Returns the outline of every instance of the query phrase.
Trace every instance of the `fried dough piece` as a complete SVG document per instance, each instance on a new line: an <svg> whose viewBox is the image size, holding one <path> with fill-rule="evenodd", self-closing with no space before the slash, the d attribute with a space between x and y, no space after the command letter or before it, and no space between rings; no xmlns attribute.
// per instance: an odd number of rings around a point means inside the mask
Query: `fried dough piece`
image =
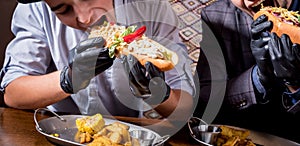
<svg viewBox="0 0 300 146"><path fill-rule="evenodd" d="M119 122L115 122L111 124L111 125L123 128L124 129L129 130L129 126L121 123Z"/></svg>
<svg viewBox="0 0 300 146"><path fill-rule="evenodd" d="M78 131L75 135L74 139L77 143L78 142L82 144L84 143L91 142L93 140L92 135L88 134L90 133L85 133Z"/></svg>
<svg viewBox="0 0 300 146"><path fill-rule="evenodd" d="M240 139L238 138L240 137L231 137L226 141L227 142L222 145L223 146L235 146Z"/></svg>
<svg viewBox="0 0 300 146"><path fill-rule="evenodd" d="M129 131L129 126L126 125L119 122L115 122L108 125L105 125L99 132L93 135L93 138L96 139L99 137L104 137L108 138L111 142L111 143L118 144L123 144L128 146L131 145L131 140L130 135L128 129Z"/></svg>
<svg viewBox="0 0 300 146"><path fill-rule="evenodd" d="M111 132L109 135L109 139L114 143L121 143L122 139L122 135L120 133L116 132Z"/></svg>
<svg viewBox="0 0 300 146"><path fill-rule="evenodd" d="M240 129L232 128L227 126L221 125L220 128L222 129L221 134L224 135L228 136L229 137L239 137L241 139L245 139L250 135L250 131L245 129Z"/></svg>
<svg viewBox="0 0 300 146"><path fill-rule="evenodd" d="M87 145L88 146L123 146L122 144L114 143L108 138L105 136L100 136L98 137L92 141L92 142Z"/></svg>
<svg viewBox="0 0 300 146"><path fill-rule="evenodd" d="M255 146L255 144L251 141L253 140L246 138L250 135L250 131L245 129L236 128L228 126L221 125L220 127L222 130L220 134L217 139L216 144L218 146Z"/></svg>
<svg viewBox="0 0 300 146"><path fill-rule="evenodd" d="M237 144L237 146L256 146L252 141L251 139L246 139L244 140L240 140Z"/></svg>

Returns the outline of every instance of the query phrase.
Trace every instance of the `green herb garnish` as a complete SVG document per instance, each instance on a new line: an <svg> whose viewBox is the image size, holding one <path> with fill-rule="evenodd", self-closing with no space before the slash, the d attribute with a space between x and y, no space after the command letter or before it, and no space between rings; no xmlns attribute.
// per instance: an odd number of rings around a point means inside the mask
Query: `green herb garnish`
<svg viewBox="0 0 300 146"><path fill-rule="evenodd" d="M109 57L112 58L115 56L115 51L116 47L121 43L116 43L112 45L109 49Z"/></svg>
<svg viewBox="0 0 300 146"><path fill-rule="evenodd" d="M134 32L137 26L128 26L130 27L126 28L126 30L118 37L115 36L114 41L115 39L115 43L109 48L109 54L110 58L113 58L115 54L115 51L116 47L120 45L120 43L124 42L123 37Z"/></svg>
<svg viewBox="0 0 300 146"><path fill-rule="evenodd" d="M126 29L120 36L121 37L123 37L134 32L137 26L130 26L127 28Z"/></svg>

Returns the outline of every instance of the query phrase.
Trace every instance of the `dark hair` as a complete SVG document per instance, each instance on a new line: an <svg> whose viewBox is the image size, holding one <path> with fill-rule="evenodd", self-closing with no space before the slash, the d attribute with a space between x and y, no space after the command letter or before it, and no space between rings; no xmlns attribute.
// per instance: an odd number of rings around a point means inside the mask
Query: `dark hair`
<svg viewBox="0 0 300 146"><path fill-rule="evenodd" d="M24 4L36 2L40 1L42 0L16 0L20 3L23 3Z"/></svg>

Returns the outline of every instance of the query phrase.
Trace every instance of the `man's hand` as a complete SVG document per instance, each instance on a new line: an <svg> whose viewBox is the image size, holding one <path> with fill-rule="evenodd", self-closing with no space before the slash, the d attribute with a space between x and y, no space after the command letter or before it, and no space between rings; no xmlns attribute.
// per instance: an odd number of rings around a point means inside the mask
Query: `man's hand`
<svg viewBox="0 0 300 146"><path fill-rule="evenodd" d="M273 82L274 82L274 77L273 69L269 54L268 42L270 39L270 35L268 32L272 26L272 24L267 18L265 15L263 15L259 17L252 23L251 28L252 37L251 40L251 45L252 53L256 61L258 69L258 76L260 80L260 81L265 88L269 88L271 87Z"/></svg>
<svg viewBox="0 0 300 146"><path fill-rule="evenodd" d="M165 83L164 78L164 72L159 71L152 63L148 62L145 65L145 67L138 62L138 61L134 56L130 55L126 56L125 55L121 57L124 68L128 75L130 88L133 94L137 97L145 99L149 104L156 104L161 103L164 99L169 97L170 87Z"/></svg>
<svg viewBox="0 0 300 146"><path fill-rule="evenodd" d="M269 51L274 69L275 75L282 80L288 85L293 86L300 86L300 54L299 50L300 48L299 44L293 44L290 39L288 35L284 34L279 38L275 33L271 33L271 38L269 42Z"/></svg>
<svg viewBox="0 0 300 146"><path fill-rule="evenodd" d="M75 93L82 89L86 88L90 82L91 79L95 76L101 73L107 69L112 65L115 58L110 58L109 56L109 52L107 48L103 48L105 43L105 41L102 37L98 37L96 38L92 38L81 42L76 46L72 52L74 56L70 55L74 59L70 59L70 61L69 66L67 66L62 70L60 79L61 81L61 86L63 90L67 93Z"/></svg>

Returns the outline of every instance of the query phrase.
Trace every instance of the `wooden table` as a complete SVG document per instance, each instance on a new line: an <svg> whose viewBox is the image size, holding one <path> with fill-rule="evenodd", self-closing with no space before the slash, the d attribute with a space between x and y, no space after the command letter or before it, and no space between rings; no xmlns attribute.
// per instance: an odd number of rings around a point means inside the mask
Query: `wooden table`
<svg viewBox="0 0 300 146"><path fill-rule="evenodd" d="M49 146L53 145L46 138L46 137L39 133L35 128L35 124L33 119L34 115L34 111L30 110L20 110L9 108L0 108L0 146L27 146L36 145ZM167 141L165 145L168 146L172 145L177 146L183 146L190 145L188 146L198 145L190 138L187 127L183 127L178 133L174 135ZM38 115L37 118L41 119L49 117L44 115ZM123 117L117 117L120 119L126 119Z"/></svg>
<svg viewBox="0 0 300 146"><path fill-rule="evenodd" d="M46 139L45 137L36 131L34 122L33 117L33 111L27 111L19 110L8 108L0 108L0 145L3 146L16 146L45 145L51 145Z"/></svg>

